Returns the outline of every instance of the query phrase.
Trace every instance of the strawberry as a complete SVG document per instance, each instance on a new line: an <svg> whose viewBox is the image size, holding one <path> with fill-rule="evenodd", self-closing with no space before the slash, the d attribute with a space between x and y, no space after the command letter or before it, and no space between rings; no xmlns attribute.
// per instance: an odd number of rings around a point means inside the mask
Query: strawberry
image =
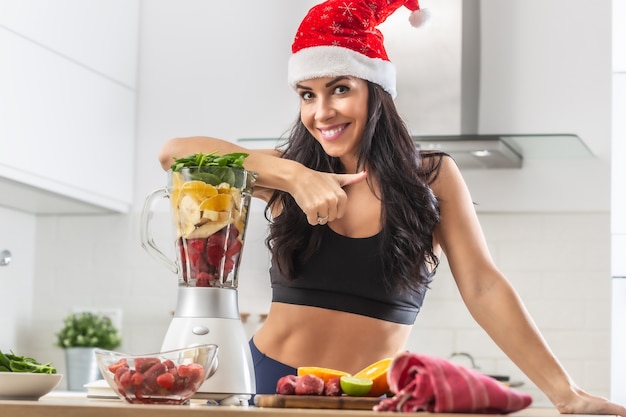
<svg viewBox="0 0 626 417"><path fill-rule="evenodd" d="M135 369L137 372L142 373L146 372L149 369L156 364L161 362L158 358L136 358L134 361Z"/></svg>
<svg viewBox="0 0 626 417"><path fill-rule="evenodd" d="M162 387L170 391L174 384L175 380L176 379L174 375L168 372L159 375L156 379L157 384Z"/></svg>
<svg viewBox="0 0 626 417"><path fill-rule="evenodd" d="M180 365L178 369L179 375L184 378L188 378L192 384L201 380L204 376L204 369L199 365L194 363L186 365Z"/></svg>
<svg viewBox="0 0 626 417"><path fill-rule="evenodd" d="M144 381L144 376L142 373L136 372L132 375L131 380L131 384L136 387L138 387L142 385Z"/></svg>
<svg viewBox="0 0 626 417"><path fill-rule="evenodd" d="M132 383L131 378L132 380L132 374L131 370L122 368L119 369L123 369L123 372L121 372L119 378L116 380L118 380L118 384L121 388L126 389L130 387Z"/></svg>
<svg viewBox="0 0 626 417"><path fill-rule="evenodd" d="M198 270L200 270L199 266L200 260L205 249L205 239L191 239L187 241L187 253L191 268Z"/></svg>
<svg viewBox="0 0 626 417"><path fill-rule="evenodd" d="M156 380L158 376L166 372L165 365L159 361L144 373L145 383L146 388L152 391L158 391L158 386Z"/></svg>
<svg viewBox="0 0 626 417"><path fill-rule="evenodd" d="M228 226L228 230L226 231L229 241L235 240L238 236L239 234L239 230L232 224Z"/></svg>
<svg viewBox="0 0 626 417"><path fill-rule="evenodd" d="M214 277L213 275L206 272L199 272L196 277L196 286L199 287L209 287L213 286L212 283L214 281Z"/></svg>
<svg viewBox="0 0 626 417"><path fill-rule="evenodd" d="M225 258L224 263L223 269L224 275L227 275L233 270L234 266L234 260L231 258Z"/></svg>
<svg viewBox="0 0 626 417"><path fill-rule="evenodd" d="M209 244L206 251L207 257L207 262L211 265L216 266L220 266L221 261L225 254L225 250L223 245L215 244Z"/></svg>
<svg viewBox="0 0 626 417"><path fill-rule="evenodd" d="M165 367L168 372L172 370L176 371L176 366L174 362L172 360L168 359L167 359L163 361L163 363Z"/></svg>
<svg viewBox="0 0 626 417"><path fill-rule="evenodd" d="M242 243L239 239L235 239L232 241L229 240L228 245L228 247L226 251L226 255L231 257L237 254L241 251L242 247Z"/></svg>
<svg viewBox="0 0 626 417"><path fill-rule="evenodd" d="M118 369L122 367L128 368L128 364L126 358L123 358L118 361L108 366L108 370L113 373L115 374L117 370Z"/></svg>

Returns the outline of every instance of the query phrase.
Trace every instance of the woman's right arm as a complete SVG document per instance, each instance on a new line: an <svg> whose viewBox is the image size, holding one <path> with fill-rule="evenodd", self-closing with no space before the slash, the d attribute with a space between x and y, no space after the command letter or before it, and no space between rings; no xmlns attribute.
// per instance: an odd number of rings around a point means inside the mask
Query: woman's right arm
<svg viewBox="0 0 626 417"><path fill-rule="evenodd" d="M284 191L292 195L305 214L309 223L315 225L319 216L323 217L328 216L329 221L343 216L345 208L347 197L342 187L365 179L366 173L350 174L333 174L315 171L295 161L282 158L279 150L250 150L224 140L208 137L189 137L169 140L162 147L159 154L159 159L163 169L168 171L176 158L185 157L197 153L210 153L214 152L221 154L236 152L242 152L250 154L244 161L245 169L256 172L258 176L253 194L257 197L267 201L273 190Z"/></svg>
<svg viewBox="0 0 626 417"><path fill-rule="evenodd" d="M298 168L296 165L301 165L292 161L281 159L279 151L274 149L254 150L247 149L230 142L215 138L199 137L176 138L168 141L161 147L159 154L159 160L164 170L169 170L174 162L174 158L186 157L196 153L213 153L224 154L236 152L248 153L249 155L244 162L244 167L259 174L255 188L256 196L265 200L269 199L267 189L287 191L287 184L291 182L291 177Z"/></svg>

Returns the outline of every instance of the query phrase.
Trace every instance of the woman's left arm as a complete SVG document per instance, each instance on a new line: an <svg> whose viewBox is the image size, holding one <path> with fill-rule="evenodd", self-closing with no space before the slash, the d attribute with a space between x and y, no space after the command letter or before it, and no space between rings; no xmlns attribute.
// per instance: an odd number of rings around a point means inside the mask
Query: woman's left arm
<svg viewBox="0 0 626 417"><path fill-rule="evenodd" d="M626 408L601 397L593 396L578 388L554 355L531 318L515 290L493 262L477 217L469 191L457 166L451 158L444 156L440 173L432 185L433 191L440 201L441 220L433 236L444 252L461 295L472 316L511 360L542 390L561 413L614 414L626 417Z"/></svg>

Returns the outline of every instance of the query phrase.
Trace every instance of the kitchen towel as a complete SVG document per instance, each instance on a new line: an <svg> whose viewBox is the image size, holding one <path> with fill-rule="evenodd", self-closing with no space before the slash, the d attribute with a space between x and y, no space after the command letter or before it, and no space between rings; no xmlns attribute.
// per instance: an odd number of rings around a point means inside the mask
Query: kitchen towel
<svg viewBox="0 0 626 417"><path fill-rule="evenodd" d="M381 400L379 404L374 407L374 411L391 411L406 412L425 411L439 413L449 412L464 413L505 414L521 410L529 406L533 400L531 396L508 387L496 380L473 369L436 357L407 352L396 356L390 365L387 375L390 389L396 395Z"/></svg>

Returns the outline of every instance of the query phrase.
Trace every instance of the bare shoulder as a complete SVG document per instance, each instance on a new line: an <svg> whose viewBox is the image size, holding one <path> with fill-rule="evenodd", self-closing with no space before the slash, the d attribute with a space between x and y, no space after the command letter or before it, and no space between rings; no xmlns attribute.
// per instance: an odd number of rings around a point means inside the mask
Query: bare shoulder
<svg viewBox="0 0 626 417"><path fill-rule="evenodd" d="M439 199L453 195L458 191L458 187L465 188L465 184L461 173L458 166L452 157L446 154L440 154L436 155L427 155L423 156L424 165L426 165L428 174L429 184L434 193Z"/></svg>

